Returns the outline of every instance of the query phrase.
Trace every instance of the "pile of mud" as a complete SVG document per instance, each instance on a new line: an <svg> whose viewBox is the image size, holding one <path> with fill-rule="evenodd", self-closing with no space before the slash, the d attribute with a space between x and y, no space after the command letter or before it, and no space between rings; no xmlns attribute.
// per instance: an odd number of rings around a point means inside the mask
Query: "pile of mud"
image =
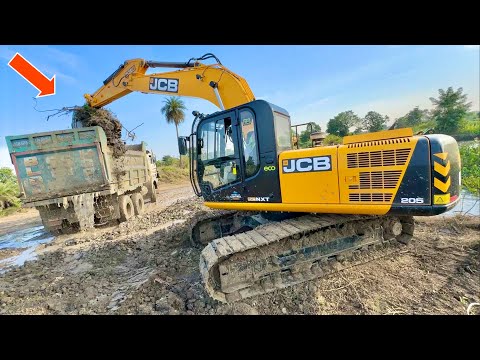
<svg viewBox="0 0 480 360"><path fill-rule="evenodd" d="M126 148L125 143L121 140L122 124L111 111L104 109L98 109L86 106L76 108L73 112L72 123L79 127L100 126L104 131L106 135L108 145L112 147L114 157L119 157L126 153Z"/></svg>

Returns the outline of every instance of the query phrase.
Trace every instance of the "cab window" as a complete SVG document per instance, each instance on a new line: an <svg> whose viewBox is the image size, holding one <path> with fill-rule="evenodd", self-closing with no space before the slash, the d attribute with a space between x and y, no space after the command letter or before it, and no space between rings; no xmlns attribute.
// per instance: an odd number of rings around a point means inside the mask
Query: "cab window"
<svg viewBox="0 0 480 360"><path fill-rule="evenodd" d="M274 122L276 142L277 150L277 155L284 151L292 149L291 136L291 129L290 118L283 114L274 111Z"/></svg>
<svg viewBox="0 0 480 360"><path fill-rule="evenodd" d="M259 158L257 139L255 128L255 121L253 113L249 110L244 110L240 111L240 120L242 135L242 139L244 154L245 167L246 177L250 177L257 173L260 165Z"/></svg>
<svg viewBox="0 0 480 360"><path fill-rule="evenodd" d="M235 145L235 130L232 124L232 118L228 117L223 119L213 119L204 123L199 125L198 136L198 145L199 157L198 165L200 183L208 184L213 190L240 180L239 179L239 170L238 151Z"/></svg>

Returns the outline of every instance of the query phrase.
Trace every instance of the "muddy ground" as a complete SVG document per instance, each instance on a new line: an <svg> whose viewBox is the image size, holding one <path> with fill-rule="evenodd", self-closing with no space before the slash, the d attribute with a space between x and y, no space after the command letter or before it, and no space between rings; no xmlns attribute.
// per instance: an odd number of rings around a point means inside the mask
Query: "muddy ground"
<svg viewBox="0 0 480 360"><path fill-rule="evenodd" d="M402 247L390 256L323 278L226 306L209 298L203 288L198 270L200 250L191 246L188 239L189 220L198 212L206 209L192 193L189 185L162 187L156 207L150 204L148 213L129 222L81 234L58 236L53 242L38 246L38 259L0 275L0 314L465 314L469 303L480 302L479 260L480 242L480 221L478 217L432 218L416 218L416 233L410 245ZM35 223L36 214L32 213L29 220ZM472 313L480 313L479 307L473 307ZM0 229L8 222L2 218ZM22 218L22 224L28 223L27 218Z"/></svg>

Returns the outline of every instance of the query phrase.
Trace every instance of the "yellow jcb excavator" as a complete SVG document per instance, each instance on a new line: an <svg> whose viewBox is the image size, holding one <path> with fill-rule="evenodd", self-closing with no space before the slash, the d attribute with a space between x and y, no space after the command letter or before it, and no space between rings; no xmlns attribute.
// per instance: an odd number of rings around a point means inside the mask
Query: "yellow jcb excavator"
<svg viewBox="0 0 480 360"><path fill-rule="evenodd" d="M213 298L223 302L230 302L265 293L333 273L388 254L393 249L409 242L414 232L414 216L430 216L444 213L457 204L461 187L460 157L457 143L452 137L438 134L414 136L411 129L399 129L344 137L342 145L292 150L290 116L286 110L263 100L256 100L246 81L223 66L212 53L185 63L156 62L139 59L127 61L105 81L103 86L93 94L84 96L92 107L101 107L133 91L203 98L217 105L222 110L207 116L194 111L191 136L178 138L181 154L189 154L191 182L196 195L203 197L206 206L216 210L204 213L192 224L191 240L203 246L200 262L200 271L207 291ZM146 74L148 67L167 67L180 69L172 72ZM214 58L215 64L205 65L199 61Z"/></svg>

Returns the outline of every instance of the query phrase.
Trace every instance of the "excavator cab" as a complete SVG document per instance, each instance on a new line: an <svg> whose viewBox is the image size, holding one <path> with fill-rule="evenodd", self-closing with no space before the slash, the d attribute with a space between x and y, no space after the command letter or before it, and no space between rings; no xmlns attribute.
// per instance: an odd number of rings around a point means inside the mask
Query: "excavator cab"
<svg viewBox="0 0 480 360"><path fill-rule="evenodd" d="M245 104L206 116L197 113L190 137L191 182L197 195L203 197L208 207L222 209L276 212L301 212L382 215L387 213L398 215L433 215L445 212L457 204L460 189L460 160L458 146L454 139L445 135L413 136L412 129L400 129L344 137L342 145L292 149L291 122L287 111L263 100L256 100Z"/></svg>
<svg viewBox="0 0 480 360"><path fill-rule="evenodd" d="M196 116L192 129L192 134L187 138L182 136L179 140L179 147L180 153L187 154L186 146L187 139L190 144L191 177L192 185L196 193L207 201L217 202L226 201L260 201L281 202L278 172L278 155L283 151L292 149L290 129L290 117L287 111L263 100L256 100L249 103L230 109L205 116L193 112Z"/></svg>

